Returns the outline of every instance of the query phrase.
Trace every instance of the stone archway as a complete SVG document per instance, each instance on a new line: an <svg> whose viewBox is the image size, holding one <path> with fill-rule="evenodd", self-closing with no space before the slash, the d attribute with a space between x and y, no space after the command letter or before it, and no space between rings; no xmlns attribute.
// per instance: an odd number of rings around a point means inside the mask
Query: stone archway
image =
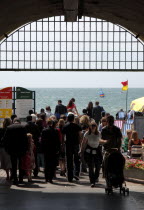
<svg viewBox="0 0 144 210"><path fill-rule="evenodd" d="M77 16L80 18L82 15L92 17L103 19L122 26L133 32L136 36L143 40L144 40L144 12L143 14L144 7L143 0L136 1L134 0L127 0L123 1L115 0L106 0L108 1L103 0L99 1L100 0L68 0L70 1L64 0L26 0L28 1L16 0L13 1L9 0L2 0L0 4L1 11L0 16L0 40L8 36L8 34L21 26L29 22L38 20L39 19L47 17L58 16L65 15L66 21L75 21Z"/></svg>

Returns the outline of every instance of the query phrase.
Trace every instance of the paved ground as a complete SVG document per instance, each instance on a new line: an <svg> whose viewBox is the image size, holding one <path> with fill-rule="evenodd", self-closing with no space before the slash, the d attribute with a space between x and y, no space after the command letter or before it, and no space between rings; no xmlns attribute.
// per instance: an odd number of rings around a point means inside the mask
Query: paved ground
<svg viewBox="0 0 144 210"><path fill-rule="evenodd" d="M44 173L40 173L40 177L38 179L34 179L32 184L28 183L25 178L24 183L18 186L10 185L10 182L5 182L5 173L0 169L0 210L62 210L115 210L144 210L144 185L127 182L127 186L129 187L130 191L130 195L126 196L120 195L118 190L114 191L114 195L106 195L104 190L105 186L105 182L104 179L100 178L100 181L95 188L90 188L89 180L88 179L87 174L82 174L80 181L76 181L73 183L68 183L65 178L60 177L57 173L57 179L54 180L54 184L47 183L49 184L44 183L43 174Z"/></svg>

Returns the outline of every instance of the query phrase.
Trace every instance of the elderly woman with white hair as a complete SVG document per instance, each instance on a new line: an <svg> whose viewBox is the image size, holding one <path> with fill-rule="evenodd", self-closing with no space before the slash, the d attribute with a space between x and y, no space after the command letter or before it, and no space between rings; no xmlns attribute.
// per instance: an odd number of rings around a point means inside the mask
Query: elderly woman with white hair
<svg viewBox="0 0 144 210"><path fill-rule="evenodd" d="M31 114L32 118L32 122L36 123L37 117L35 114Z"/></svg>

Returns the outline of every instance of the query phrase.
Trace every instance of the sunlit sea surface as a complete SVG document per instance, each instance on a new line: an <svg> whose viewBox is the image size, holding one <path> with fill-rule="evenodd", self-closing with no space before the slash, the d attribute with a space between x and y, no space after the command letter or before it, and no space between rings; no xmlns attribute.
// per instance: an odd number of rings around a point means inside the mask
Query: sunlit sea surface
<svg viewBox="0 0 144 210"><path fill-rule="evenodd" d="M97 88L86 88L88 89L82 88L33 88L33 89L36 93L36 110L39 114L41 108L45 108L46 106L50 106L52 110L53 113L58 100L61 99L64 105L67 105L69 101L72 97L76 99L75 105L76 104L79 113L81 114L83 109L87 107L89 101L91 101L95 104L95 101L99 101L101 106L103 106L106 112L108 112L113 115L114 115L122 108L125 112L126 108L126 91L122 92L120 88L104 88L102 89L105 95L104 99L99 96L99 91L101 91ZM128 97L127 108L129 111L131 101L135 99L140 97L144 97L144 88L129 88L128 93Z"/></svg>

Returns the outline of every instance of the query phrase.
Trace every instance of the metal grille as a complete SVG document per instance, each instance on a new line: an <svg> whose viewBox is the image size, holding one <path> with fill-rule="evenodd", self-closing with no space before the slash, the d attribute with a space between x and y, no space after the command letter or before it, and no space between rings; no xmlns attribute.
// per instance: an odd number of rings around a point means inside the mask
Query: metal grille
<svg viewBox="0 0 144 210"><path fill-rule="evenodd" d="M144 44L132 34L119 26L99 19L84 17L76 22L72 23L68 22L64 22L64 16L59 17L55 17L43 19L28 24L20 28L14 32L7 38L0 43L0 69L19 70L104 70L144 70Z"/></svg>

